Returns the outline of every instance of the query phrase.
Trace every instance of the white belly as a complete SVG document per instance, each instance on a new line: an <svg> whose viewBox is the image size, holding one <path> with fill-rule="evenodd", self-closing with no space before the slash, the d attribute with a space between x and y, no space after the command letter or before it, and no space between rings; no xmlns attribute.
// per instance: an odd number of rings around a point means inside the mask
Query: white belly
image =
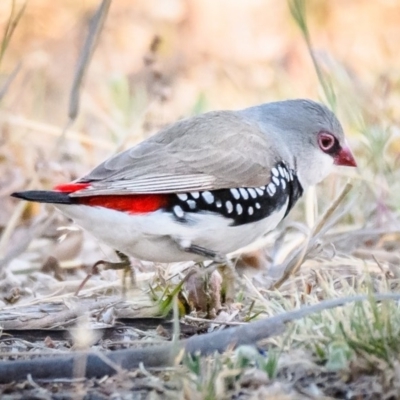
<svg viewBox="0 0 400 400"><path fill-rule="evenodd" d="M129 214L101 207L96 207L81 205L59 205L57 208L98 239L117 250L141 260L165 263L185 261L198 261L205 260L201 256L190 254L181 250L175 241L183 240L223 255L228 254L250 244L271 230L275 228L284 216L287 204L274 214L263 220L237 226L230 226L232 221L211 213L186 213L187 222L183 223L176 220L172 214L159 210L151 213L141 214Z"/></svg>

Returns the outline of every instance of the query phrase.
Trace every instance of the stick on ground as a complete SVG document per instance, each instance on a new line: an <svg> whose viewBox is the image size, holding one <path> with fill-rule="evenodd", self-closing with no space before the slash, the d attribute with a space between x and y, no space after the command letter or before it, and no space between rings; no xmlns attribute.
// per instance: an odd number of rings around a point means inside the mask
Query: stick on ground
<svg viewBox="0 0 400 400"><path fill-rule="evenodd" d="M139 349L119 350L98 355L94 352L77 352L70 355L51 357L44 357L39 359L15 361L6 361L0 362L0 383L24 380L29 373L33 379L70 379L74 377L74 365L86 363L85 378L101 377L107 375L112 375L118 372L111 365L117 365L122 368L129 369L137 368L142 362L146 368L172 366L176 355L175 347L173 343L159 346L151 346ZM282 333L285 329L285 324L324 310L342 306L348 303L369 300L377 301L390 300L400 300L400 294L389 294L363 295L327 300L314 305L308 306L244 325L224 330L197 336L179 342L179 349L184 348L187 354L201 353L205 355L224 351L228 348L254 344L263 339ZM107 358L111 362L106 362Z"/></svg>

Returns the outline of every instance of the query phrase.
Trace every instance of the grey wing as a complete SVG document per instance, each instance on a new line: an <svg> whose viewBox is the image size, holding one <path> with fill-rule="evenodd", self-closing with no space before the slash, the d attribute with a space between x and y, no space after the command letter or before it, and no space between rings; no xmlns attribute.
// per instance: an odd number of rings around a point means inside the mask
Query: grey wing
<svg viewBox="0 0 400 400"><path fill-rule="evenodd" d="M217 111L182 120L161 131L157 134L134 147L108 159L77 182L90 182L90 187L73 193L72 196L166 193L175 193L191 191L212 190L236 187L255 187L264 185L269 182L271 169L277 160L265 134L261 132L256 124L252 124L233 111Z"/></svg>

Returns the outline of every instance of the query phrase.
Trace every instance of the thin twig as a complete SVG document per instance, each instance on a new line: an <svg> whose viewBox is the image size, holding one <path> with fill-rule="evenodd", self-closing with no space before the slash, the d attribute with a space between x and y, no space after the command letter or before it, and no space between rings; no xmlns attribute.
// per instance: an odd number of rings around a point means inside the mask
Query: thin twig
<svg viewBox="0 0 400 400"><path fill-rule="evenodd" d="M288 0L289 8L291 13L299 28L302 33L319 81L325 95L327 101L331 108L335 110L336 104L336 97L334 89L332 83L327 76L323 72L318 62L314 52L308 27L307 23L306 14L306 0Z"/></svg>
<svg viewBox="0 0 400 400"><path fill-rule="evenodd" d="M347 182L344 188L324 213L317 224L306 239L302 247L294 252L286 261L286 265L282 276L274 285L275 289L279 288L290 276L296 272L303 262L309 251L313 249L321 235L326 232L326 228L330 228L333 224L332 217L335 211L352 188L352 184ZM338 221L337 217L334 221Z"/></svg>
<svg viewBox="0 0 400 400"><path fill-rule="evenodd" d="M341 192L324 213L321 218L317 225L313 228L312 236L316 236L321 230L328 222L331 217L336 209L337 209L339 205L347 195L349 193L353 186L350 182L347 182L345 186Z"/></svg>
<svg viewBox="0 0 400 400"><path fill-rule="evenodd" d="M81 316L86 312L113 305L113 301L116 305L121 300L113 300L109 298L106 299L92 302L83 307L78 298L74 308L55 313L51 313L41 318L29 319L29 328L33 330L36 329L53 329L60 325L64 325ZM27 328L27 319L22 317L21 319L12 321L12 324L7 325L6 322L3 322L4 327L8 329L10 328L15 330Z"/></svg>
<svg viewBox="0 0 400 400"><path fill-rule="evenodd" d="M20 70L21 68L22 63L20 62L19 62L12 72L7 78L0 89L0 101L3 99L8 90L8 89Z"/></svg>
<svg viewBox="0 0 400 400"><path fill-rule="evenodd" d="M11 125L35 131L52 136L59 136L60 132L59 127L51 125L47 123L40 122L31 120L19 115L3 113L0 112L0 120L4 121ZM82 132L74 131L68 131L68 138L75 140L84 145L88 145L108 150L112 150L112 146L109 141L104 140L100 138L93 138L89 137Z"/></svg>
<svg viewBox="0 0 400 400"><path fill-rule="evenodd" d="M1 42L0 49L0 65L1 65L3 58L16 28L25 11L27 4L27 2L24 3L18 11L16 16L14 18L15 8L15 0L12 1L12 2L10 15L8 19L3 37Z"/></svg>
<svg viewBox="0 0 400 400"><path fill-rule="evenodd" d="M78 63L70 95L69 111L68 115L71 121L74 121L79 111L79 102L82 83L86 73L93 54L96 47L109 9L111 4L111 0L103 0L94 14L90 22L88 35L84 44Z"/></svg>
<svg viewBox="0 0 400 400"><path fill-rule="evenodd" d="M69 119L64 128L55 145L55 148L59 148L65 138L67 132L78 115L79 109L82 84L88 69L94 51L98 43L100 34L102 29L111 4L111 0L102 0L98 8L92 17L89 26L88 34L84 43L78 62L70 94L70 97L68 115Z"/></svg>
<svg viewBox="0 0 400 400"><path fill-rule="evenodd" d="M19 250L15 253L15 249L11 249L7 254L5 254L8 243L10 239L22 216L27 204L26 202L20 202L16 207L11 215L3 232L0 238L0 258L0 268L10 261L12 258L21 253ZM29 183L27 189L32 188L37 182L37 176L35 171L32 172L32 177L28 178ZM29 242L27 242L25 247L20 244L25 244L25 240L22 240L17 247L19 249L25 250L29 244L33 237L28 234L29 238Z"/></svg>

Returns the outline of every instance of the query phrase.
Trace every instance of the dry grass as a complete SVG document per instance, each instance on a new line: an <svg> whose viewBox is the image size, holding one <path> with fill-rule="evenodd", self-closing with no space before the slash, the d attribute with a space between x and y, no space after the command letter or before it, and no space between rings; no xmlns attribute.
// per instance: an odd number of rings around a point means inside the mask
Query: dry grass
<svg viewBox="0 0 400 400"><path fill-rule="evenodd" d="M398 40L400 29L396 16L400 11L399 2L362 0L327 2L308 0L306 20L299 1L290 1L297 25L285 1L172 1L164 2L119 0L112 3L81 90L80 107L75 123L62 133L68 121L68 104L80 49L87 32L87 21L99 4L96 0L58 3L45 0L31 0L25 9L23 1L10 1L0 3L0 24L4 33L0 50L0 318L0 356L4 361L89 348L100 351L163 343L177 334L178 326L158 318L171 310L178 291L181 338L280 313L322 300L364 293L397 292L400 277L398 248L400 238L399 197L400 103ZM217 313L215 293L220 284L217 272L206 282L196 275L180 286L190 264L156 265L135 261L138 287L121 300L121 278L116 271L102 271L88 282L77 298L73 294L95 261L114 258L112 251L79 230L71 230L71 224L50 208L14 201L8 194L24 188L45 188L78 177L108 155L137 142L177 118L210 109L233 108L289 97L320 98L334 106L346 129L359 165L358 171L339 170L313 192L308 193L278 230L266 238L263 250L237 262L241 277L235 314ZM29 378L26 382L0 386L3 398L101 396L208 399L223 398L253 399L260 398L302 399L306 398L393 399L400 397L398 374L400 315L397 302L378 303L372 300L324 312L294 322L283 334L258 343L258 348L242 347L217 356L186 358L181 366L148 371L144 368L101 379L41 382ZM343 197L339 197L350 178L352 187ZM214 298L204 294L204 286L214 294ZM193 302L203 310L192 311Z"/></svg>

